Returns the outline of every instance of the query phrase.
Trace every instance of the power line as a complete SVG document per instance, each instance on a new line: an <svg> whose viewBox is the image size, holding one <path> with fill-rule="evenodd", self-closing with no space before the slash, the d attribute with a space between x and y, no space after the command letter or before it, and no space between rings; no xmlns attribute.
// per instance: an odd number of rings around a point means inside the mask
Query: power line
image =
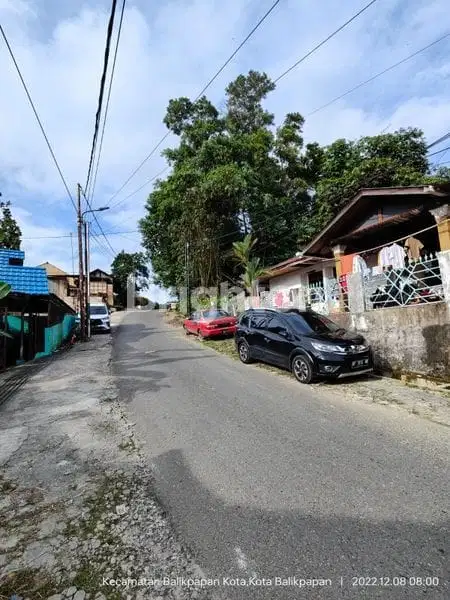
<svg viewBox="0 0 450 600"><path fill-rule="evenodd" d="M427 150L431 148L450 138L450 132L449 132L444 135L427 146Z"/></svg>
<svg viewBox="0 0 450 600"><path fill-rule="evenodd" d="M92 212L93 217L99 229L101 234L115 257L116 253L116 252L110 243L104 232L102 227L98 220L97 216L95 212ZM86 201L87 205L91 211L92 211L92 208L90 203L83 189L81 187L81 190L82 194Z"/></svg>
<svg viewBox="0 0 450 600"><path fill-rule="evenodd" d="M441 153L444 152L448 151L450 148L450 146L447 147L442 149L429 154L428 156L430 157Z"/></svg>
<svg viewBox="0 0 450 600"><path fill-rule="evenodd" d="M110 208L112 209L124 202L139 192L145 187L154 181L163 174L169 169L169 166L167 166L163 169L157 174L148 180L137 189L128 195L124 198L113 204Z"/></svg>
<svg viewBox="0 0 450 600"><path fill-rule="evenodd" d="M55 155L42 123L23 77L5 32L1 24L0 25L0 31L4 40L20 79L35 116L50 152L55 165L72 204L76 211L76 205Z"/></svg>
<svg viewBox="0 0 450 600"><path fill-rule="evenodd" d="M74 234L72 232L64 235L52 236L41 236L23 237L20 239L25 240L40 240L45 239L43 240L50 239L65 239L73 237ZM119 235L137 233L141 232L138 230L129 230L125 231L120 231L106 232L105 235Z"/></svg>
<svg viewBox="0 0 450 600"><path fill-rule="evenodd" d="M90 192L87 195L93 200L99 167L100 159L102 151L103 143L108 112L115 70L122 27L126 2L126 0L123 0L120 17L116 42L113 62L112 66L107 99L105 110L98 154L95 172Z"/></svg>
<svg viewBox="0 0 450 600"><path fill-rule="evenodd" d="M346 27L378 0L372 0L369 3L331 34L323 40L276 79L273 81L276 83L290 72ZM279 2L275 2L243 41L202 90L194 101L198 100L234 57L237 53L274 9ZM120 189L114 194L110 200L113 200L122 190L147 161L169 136L171 132L167 132L150 153L140 164L130 176ZM147 183L131 194L126 199L139 192ZM120 202L113 205L117 206ZM149 184L153 178L148 181Z"/></svg>
<svg viewBox="0 0 450 600"><path fill-rule="evenodd" d="M274 80L274 83L276 83L286 76L289 73L308 58L331 39L339 33L377 1L378 0L372 0L348 20L318 44L311 50L290 67Z"/></svg>
<svg viewBox="0 0 450 600"><path fill-rule="evenodd" d="M96 113L95 120L94 132L91 150L88 172L85 186L85 190L88 191L93 166L101 115L106 77L108 66L111 40L112 36L115 15L117 0L112 0L111 11L107 29L106 43L105 46L103 71L101 77L97 111Z"/></svg>
<svg viewBox="0 0 450 600"><path fill-rule="evenodd" d="M450 32L449 32L426 46L420 49L396 63L357 85L340 95L309 113L305 117L309 117L326 108L360 88L408 61L450 36Z"/></svg>
<svg viewBox="0 0 450 600"><path fill-rule="evenodd" d="M195 103L206 91L225 68L254 34L275 8L279 4L280 0L276 0L269 9L258 22L230 56L218 70L204 87L194 100ZM140 170L144 165L153 155L156 151L170 135L170 131L168 131L152 149L150 152L142 161L131 174L120 188L112 196L109 201L110 202L116 198L118 194L122 191L131 180ZM376 0L372 0L374 3Z"/></svg>

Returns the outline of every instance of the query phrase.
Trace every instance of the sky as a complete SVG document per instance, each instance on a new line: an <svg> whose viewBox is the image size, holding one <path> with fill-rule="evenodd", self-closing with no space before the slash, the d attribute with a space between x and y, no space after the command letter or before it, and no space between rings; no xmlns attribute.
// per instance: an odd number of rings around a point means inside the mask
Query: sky
<svg viewBox="0 0 450 600"><path fill-rule="evenodd" d="M177 142L170 136L117 196L116 192L167 131L162 121L169 99L181 96L194 98L272 4L274 0L128 0L126 8L93 204L94 208L107 205L112 208L97 215L114 251L134 252L141 248L137 222L144 215L146 198L152 189L151 181L166 165L159 151ZM429 142L450 131L450 37L392 71L328 107L308 117L315 109L450 31L448 0L379 0L350 25L280 81L266 103L279 125L287 112L298 111L306 117L305 140L328 144L338 138L352 139L412 126L422 128ZM78 181L83 187L86 182L110 6L110 0L0 0L0 19L74 200ZM0 189L4 200L11 200L14 215L22 228L26 265L36 265L48 261L69 272L77 268L76 218L74 208L61 181L2 39L0 39ZM369 0L281 0L272 13L208 90L207 95L219 107L223 107L225 86L240 74L252 69L265 72L274 79L366 4ZM97 235L92 238L92 267L109 270L114 255L104 239ZM167 293L152 284L145 294L154 300L165 301ZM450 161L450 153L436 156L436 160Z"/></svg>

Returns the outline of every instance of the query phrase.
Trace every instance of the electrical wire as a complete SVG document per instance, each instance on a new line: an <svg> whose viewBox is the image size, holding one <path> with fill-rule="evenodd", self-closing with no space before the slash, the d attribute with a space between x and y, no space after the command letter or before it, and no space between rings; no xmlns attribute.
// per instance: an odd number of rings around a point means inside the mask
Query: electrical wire
<svg viewBox="0 0 450 600"><path fill-rule="evenodd" d="M450 36L450 32L449 32L429 44L406 57L366 80L362 82L326 103L307 114L306 117L309 117L328 107L343 98L385 74L388 72L405 63L421 53L427 50ZM434 145L440 141L440 140L432 144Z"/></svg>
<svg viewBox="0 0 450 600"><path fill-rule="evenodd" d="M370 7L379 0L372 0L337 29L329 35L295 63L274 80L274 84L278 82L294 69L308 58L335 36L339 33Z"/></svg>
<svg viewBox="0 0 450 600"><path fill-rule="evenodd" d="M90 202L87 197L84 191L80 185L81 192L90 210L98 228L99 228L101 234L115 257L116 253L117 254L116 252L110 243L101 225L98 220L96 213L92 208Z"/></svg>
<svg viewBox="0 0 450 600"><path fill-rule="evenodd" d="M167 166L163 169L157 174L148 180L137 189L122 199L110 206L110 209L112 209L128 200L128 199L132 197L158 178L166 172L169 168L169 166Z"/></svg>
<svg viewBox="0 0 450 600"><path fill-rule="evenodd" d="M0 23L0 32L2 35L19 77L33 111L53 160L70 200L76 212L77 208L76 205L63 174L54 152L37 111L27 86L23 77L12 49L2 25Z"/></svg>
<svg viewBox="0 0 450 600"><path fill-rule="evenodd" d="M449 132L444 135L427 146L427 149L429 149L448 139L449 137L450 139L450 132Z"/></svg>
<svg viewBox="0 0 450 600"><path fill-rule="evenodd" d="M111 10L108 24L104 56L104 61L100 84L100 89L99 93L97 110L95 118L94 133L92 143L89 165L85 188L86 192L89 189L90 179L92 171L100 123L104 91L109 59L111 41L114 23L117 0L112 0Z"/></svg>
<svg viewBox="0 0 450 600"><path fill-rule="evenodd" d="M284 77L295 68L346 27L359 16L364 12L378 0L372 0L370 2L332 33L318 44L310 51L277 78L273 82L276 83ZM206 85L195 99L195 101L199 99L208 88L234 57L237 53L274 9L278 2L275 2L253 29L219 70ZM147 156L133 172L123 185L112 197L110 201L114 199L123 189L147 161L169 136L171 132L167 132L163 137ZM128 196L127 199L140 191L145 184L143 186ZM113 206L116 206L122 202L118 202ZM151 179L147 182L149 183L154 180Z"/></svg>
<svg viewBox="0 0 450 600"><path fill-rule="evenodd" d="M65 235L53 236L41 236L23 237L20 239L25 240L35 240L58 239L63 239L72 238L75 233L70 233ZM127 234L140 233L140 230L129 230L125 231L120 231L106 232L105 235L120 235ZM98 235L100 234L95 234Z"/></svg>
<svg viewBox="0 0 450 600"><path fill-rule="evenodd" d="M107 99L104 116L99 148L97 159L95 172L92 185L90 191L88 190L87 196L90 197L91 203L93 200L99 167L102 150L106 124L109 107L112 88L118 52L124 15L126 0L123 0L122 5L117 35L114 55L110 78Z"/></svg>
<svg viewBox="0 0 450 600"><path fill-rule="evenodd" d="M225 62L218 70L204 87L194 100L195 103L207 90L215 80L253 35L268 17L278 4L279 4L280 0L276 0L269 9L258 22ZM134 170L123 184L113 195L108 202L112 202L140 170L144 165L154 154L157 150L170 135L170 131L168 131ZM374 2L377 0L371 0Z"/></svg>
<svg viewBox="0 0 450 600"><path fill-rule="evenodd" d="M442 149L429 154L428 156L431 157L433 156L441 153L450 150L450 146L449 146Z"/></svg>

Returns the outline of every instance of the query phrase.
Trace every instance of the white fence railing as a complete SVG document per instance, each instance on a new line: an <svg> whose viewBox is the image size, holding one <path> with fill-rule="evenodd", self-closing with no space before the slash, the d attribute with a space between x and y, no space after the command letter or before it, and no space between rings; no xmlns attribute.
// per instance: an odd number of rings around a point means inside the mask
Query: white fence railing
<svg viewBox="0 0 450 600"><path fill-rule="evenodd" d="M339 308L341 302L345 301L344 306L346 306L346 294L343 294L339 282L335 279L329 279L323 284L311 284L306 286L260 293L259 306L265 308L297 308L302 309L309 308L322 314L328 314Z"/></svg>
<svg viewBox="0 0 450 600"><path fill-rule="evenodd" d="M379 274L365 277L363 282L366 308L367 310L400 306L407 306L415 304L423 304L444 301L444 293L439 264L437 256L429 255L418 260L410 262L402 268L394 269L390 268Z"/></svg>

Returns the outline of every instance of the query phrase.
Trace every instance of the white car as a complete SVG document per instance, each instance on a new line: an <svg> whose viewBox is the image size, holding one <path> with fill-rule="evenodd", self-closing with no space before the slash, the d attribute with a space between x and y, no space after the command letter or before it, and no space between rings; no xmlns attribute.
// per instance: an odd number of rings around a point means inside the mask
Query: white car
<svg viewBox="0 0 450 600"><path fill-rule="evenodd" d="M110 312L106 304L102 303L96 304L90 304L89 310L90 312L90 317L91 331L101 331L109 333L111 330L110 316Z"/></svg>

